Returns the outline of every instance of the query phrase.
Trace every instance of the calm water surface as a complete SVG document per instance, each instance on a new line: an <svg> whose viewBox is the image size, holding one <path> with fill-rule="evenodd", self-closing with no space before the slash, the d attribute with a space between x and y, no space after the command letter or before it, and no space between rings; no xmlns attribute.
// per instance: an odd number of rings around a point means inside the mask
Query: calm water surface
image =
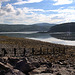
<svg viewBox="0 0 75 75"><path fill-rule="evenodd" d="M8 36L13 37L26 38L37 40L48 42L59 44L67 45L71 45L75 46L75 41L71 41L58 39L53 37L48 33L38 33L38 31L34 31L32 32L0 32L0 36Z"/></svg>

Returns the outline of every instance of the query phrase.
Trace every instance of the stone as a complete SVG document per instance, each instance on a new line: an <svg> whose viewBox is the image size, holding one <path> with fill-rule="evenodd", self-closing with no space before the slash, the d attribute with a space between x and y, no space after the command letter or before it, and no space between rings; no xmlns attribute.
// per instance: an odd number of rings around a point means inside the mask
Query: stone
<svg viewBox="0 0 75 75"><path fill-rule="evenodd" d="M27 75L25 74L20 71L16 69L12 69L12 70L5 74L6 75Z"/></svg>
<svg viewBox="0 0 75 75"><path fill-rule="evenodd" d="M15 66L19 60L20 59L14 58L8 58L8 63L12 65L13 66Z"/></svg>
<svg viewBox="0 0 75 75"><path fill-rule="evenodd" d="M59 73L55 74L58 75L62 75Z"/></svg>
<svg viewBox="0 0 75 75"><path fill-rule="evenodd" d="M1 62L0 63L0 69L6 70L11 69L9 67Z"/></svg>
<svg viewBox="0 0 75 75"><path fill-rule="evenodd" d="M9 73L10 68L11 67L9 67L3 63L1 61L0 63L0 75L5 75L8 71Z"/></svg>
<svg viewBox="0 0 75 75"><path fill-rule="evenodd" d="M36 68L40 67L40 63L36 62L34 62L30 63L36 67Z"/></svg>
<svg viewBox="0 0 75 75"><path fill-rule="evenodd" d="M47 65L47 67L52 67L52 63L48 62L39 63L42 65Z"/></svg>
<svg viewBox="0 0 75 75"><path fill-rule="evenodd" d="M47 68L47 66L45 65L41 65L40 67L35 69L30 72L29 71L29 75L35 75L40 74L46 70Z"/></svg>
<svg viewBox="0 0 75 75"><path fill-rule="evenodd" d="M60 62L62 61L57 61L56 64L63 65L64 66L68 65L67 62L64 61Z"/></svg>
<svg viewBox="0 0 75 75"><path fill-rule="evenodd" d="M15 69L17 69L25 73L27 73L31 71L36 68L35 66L30 63L28 63L27 64L26 59L23 60L18 62L17 63L15 67Z"/></svg>
<svg viewBox="0 0 75 75"><path fill-rule="evenodd" d="M53 70L52 70L48 68L46 70L41 72L42 73L53 73Z"/></svg>
<svg viewBox="0 0 75 75"><path fill-rule="evenodd" d="M52 67L52 63L47 63L48 67Z"/></svg>
<svg viewBox="0 0 75 75"><path fill-rule="evenodd" d="M16 69L14 69L9 66L8 65L9 64L8 62L6 66L6 64L5 64L1 62L0 63L0 75L26 75L20 71Z"/></svg>

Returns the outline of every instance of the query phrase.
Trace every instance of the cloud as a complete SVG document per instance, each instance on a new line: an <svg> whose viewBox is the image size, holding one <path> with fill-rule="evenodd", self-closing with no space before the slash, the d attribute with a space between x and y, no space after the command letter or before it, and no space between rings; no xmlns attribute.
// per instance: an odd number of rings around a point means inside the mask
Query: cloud
<svg viewBox="0 0 75 75"><path fill-rule="evenodd" d="M2 5L2 2L6 2L11 0L0 0L0 9Z"/></svg>
<svg viewBox="0 0 75 75"><path fill-rule="evenodd" d="M69 4L73 3L73 0L53 0L55 3L52 5L60 5Z"/></svg>
<svg viewBox="0 0 75 75"><path fill-rule="evenodd" d="M0 0L0 2L11 1L9 0Z"/></svg>
<svg viewBox="0 0 75 75"><path fill-rule="evenodd" d="M15 12L15 11L14 7L10 4L7 4L6 7L2 7L2 10L9 12Z"/></svg>
<svg viewBox="0 0 75 75"><path fill-rule="evenodd" d="M1 9L1 5L2 5L0 2L0 7Z"/></svg>
<svg viewBox="0 0 75 75"><path fill-rule="evenodd" d="M61 18L65 19L66 22L70 22L74 20L75 22L75 16L74 18L75 13L75 9L74 11L75 7L71 8L72 7L69 7L65 9L60 9L58 10L58 14L59 14L61 15L58 17L63 17Z"/></svg>
<svg viewBox="0 0 75 75"><path fill-rule="evenodd" d="M16 0L19 2L24 1L22 0Z"/></svg>
<svg viewBox="0 0 75 75"><path fill-rule="evenodd" d="M44 0L29 0L25 1L21 0L17 0L19 1L13 4L14 5L19 5L29 3L37 3L42 1Z"/></svg>
<svg viewBox="0 0 75 75"><path fill-rule="evenodd" d="M4 23L19 24L27 24L42 23L44 22L49 23L61 23L66 22L75 21L75 16L74 18L75 14L75 9L74 11L75 7L69 7L65 9L66 8L60 8L56 10L50 10L38 9L23 7L25 8L17 8L10 4L5 5L7 6L2 6L2 8L0 10L0 23ZM47 13L49 14L44 14ZM54 13L51 13L52 12Z"/></svg>

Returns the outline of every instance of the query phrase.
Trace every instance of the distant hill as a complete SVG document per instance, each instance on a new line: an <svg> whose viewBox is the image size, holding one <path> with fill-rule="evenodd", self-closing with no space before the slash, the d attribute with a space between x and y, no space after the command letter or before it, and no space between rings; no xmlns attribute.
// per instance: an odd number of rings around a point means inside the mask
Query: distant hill
<svg viewBox="0 0 75 75"><path fill-rule="evenodd" d="M55 24L42 23L38 23L40 24L27 25L20 24L12 25L4 24L0 24L0 32L19 32L32 31L48 31L50 27L54 25Z"/></svg>
<svg viewBox="0 0 75 75"><path fill-rule="evenodd" d="M48 32L75 32L75 22L70 22L72 23L65 23L56 25L51 27Z"/></svg>
<svg viewBox="0 0 75 75"><path fill-rule="evenodd" d="M43 23L36 23L38 24L34 24L32 25L43 26L54 26L55 24Z"/></svg>

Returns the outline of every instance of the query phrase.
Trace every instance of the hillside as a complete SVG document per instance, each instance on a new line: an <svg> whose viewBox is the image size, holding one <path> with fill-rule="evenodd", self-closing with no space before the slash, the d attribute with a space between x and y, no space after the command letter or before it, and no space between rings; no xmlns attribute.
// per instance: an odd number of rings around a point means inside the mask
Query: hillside
<svg viewBox="0 0 75 75"><path fill-rule="evenodd" d="M73 22L69 23L59 24L51 27L49 31L50 32L75 32L75 22Z"/></svg>
<svg viewBox="0 0 75 75"><path fill-rule="evenodd" d="M14 25L2 24L0 24L0 32L18 32L31 31L48 31L51 26L53 26L53 24L41 23L39 24L27 25L20 25L22 24Z"/></svg>

